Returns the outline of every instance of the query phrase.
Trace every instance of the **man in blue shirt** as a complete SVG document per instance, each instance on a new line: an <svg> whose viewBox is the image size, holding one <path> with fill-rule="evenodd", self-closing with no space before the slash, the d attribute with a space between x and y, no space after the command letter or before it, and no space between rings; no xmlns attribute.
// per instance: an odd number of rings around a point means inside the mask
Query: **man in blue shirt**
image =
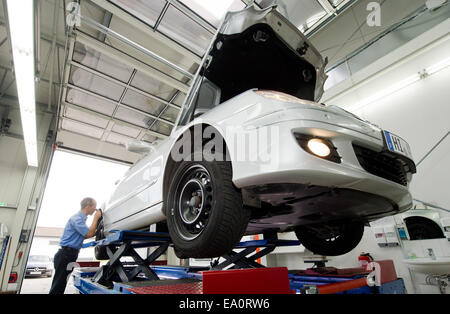
<svg viewBox="0 0 450 314"><path fill-rule="evenodd" d="M93 198L88 197L81 200L81 210L71 217L67 223L60 241L61 249L55 254L54 263L55 272L51 288L49 294L63 294L66 287L68 277L70 274L74 264L77 260L79 251L85 239L93 237L96 233L97 225L102 213L96 209L97 204ZM86 224L87 215L95 214L90 229Z"/></svg>

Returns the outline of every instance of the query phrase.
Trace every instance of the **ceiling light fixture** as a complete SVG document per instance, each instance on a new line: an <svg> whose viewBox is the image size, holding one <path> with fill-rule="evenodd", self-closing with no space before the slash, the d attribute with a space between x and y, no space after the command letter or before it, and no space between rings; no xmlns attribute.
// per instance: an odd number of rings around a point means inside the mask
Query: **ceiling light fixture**
<svg viewBox="0 0 450 314"><path fill-rule="evenodd" d="M14 63L14 72L16 80L17 91L20 108L21 119L26 153L28 165L38 167L37 141L35 99L35 75L34 52L34 0L6 0L9 25L9 29Z"/></svg>
<svg viewBox="0 0 450 314"><path fill-rule="evenodd" d="M410 76L403 80L371 96L366 98L353 106L346 107L345 109L349 111L355 112L372 103L382 99L392 94L405 88L422 79L425 79L434 74L450 66L450 58L447 58L415 74Z"/></svg>

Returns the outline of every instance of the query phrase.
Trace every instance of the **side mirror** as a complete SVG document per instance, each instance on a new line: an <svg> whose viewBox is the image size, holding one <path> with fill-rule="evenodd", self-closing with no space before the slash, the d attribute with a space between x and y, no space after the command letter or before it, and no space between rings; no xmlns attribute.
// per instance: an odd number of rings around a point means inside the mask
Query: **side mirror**
<svg viewBox="0 0 450 314"><path fill-rule="evenodd" d="M141 141L131 141L127 143L126 146L127 151L136 153L141 154L147 154L155 150L154 146L152 144Z"/></svg>
<svg viewBox="0 0 450 314"><path fill-rule="evenodd" d="M196 108L194 112L194 119L197 118L205 113L211 109L208 108Z"/></svg>

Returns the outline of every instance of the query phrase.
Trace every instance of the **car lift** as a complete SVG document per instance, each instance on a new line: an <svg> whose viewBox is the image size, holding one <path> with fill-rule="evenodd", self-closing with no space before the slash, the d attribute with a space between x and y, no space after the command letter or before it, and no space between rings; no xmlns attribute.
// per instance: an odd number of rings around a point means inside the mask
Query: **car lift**
<svg viewBox="0 0 450 314"><path fill-rule="evenodd" d="M255 261L271 252L278 246L298 246L300 241L270 239L240 242L233 251L223 256L224 261L219 263L219 258L208 267L150 266L155 260L163 254L172 244L168 233L136 231L113 231L105 239L84 244L83 248L105 245L109 260L103 267L81 267L73 270L74 287L82 294L219 294L249 294L328 293L405 293L403 280L396 277L392 261L372 262L368 270L361 268L345 271L324 267L323 261L307 271L289 271L285 268L268 268ZM135 249L157 247L146 259L141 258ZM131 257L134 262L121 262L121 257Z"/></svg>

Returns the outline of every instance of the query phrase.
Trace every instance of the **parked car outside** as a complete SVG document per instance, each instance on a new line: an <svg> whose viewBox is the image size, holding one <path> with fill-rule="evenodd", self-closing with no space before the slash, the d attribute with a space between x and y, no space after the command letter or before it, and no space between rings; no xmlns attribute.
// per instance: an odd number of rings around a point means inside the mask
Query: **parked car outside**
<svg viewBox="0 0 450 314"><path fill-rule="evenodd" d="M50 258L49 256L41 255L30 255L27 262L25 277L41 276L52 277L54 269L53 263Z"/></svg>

